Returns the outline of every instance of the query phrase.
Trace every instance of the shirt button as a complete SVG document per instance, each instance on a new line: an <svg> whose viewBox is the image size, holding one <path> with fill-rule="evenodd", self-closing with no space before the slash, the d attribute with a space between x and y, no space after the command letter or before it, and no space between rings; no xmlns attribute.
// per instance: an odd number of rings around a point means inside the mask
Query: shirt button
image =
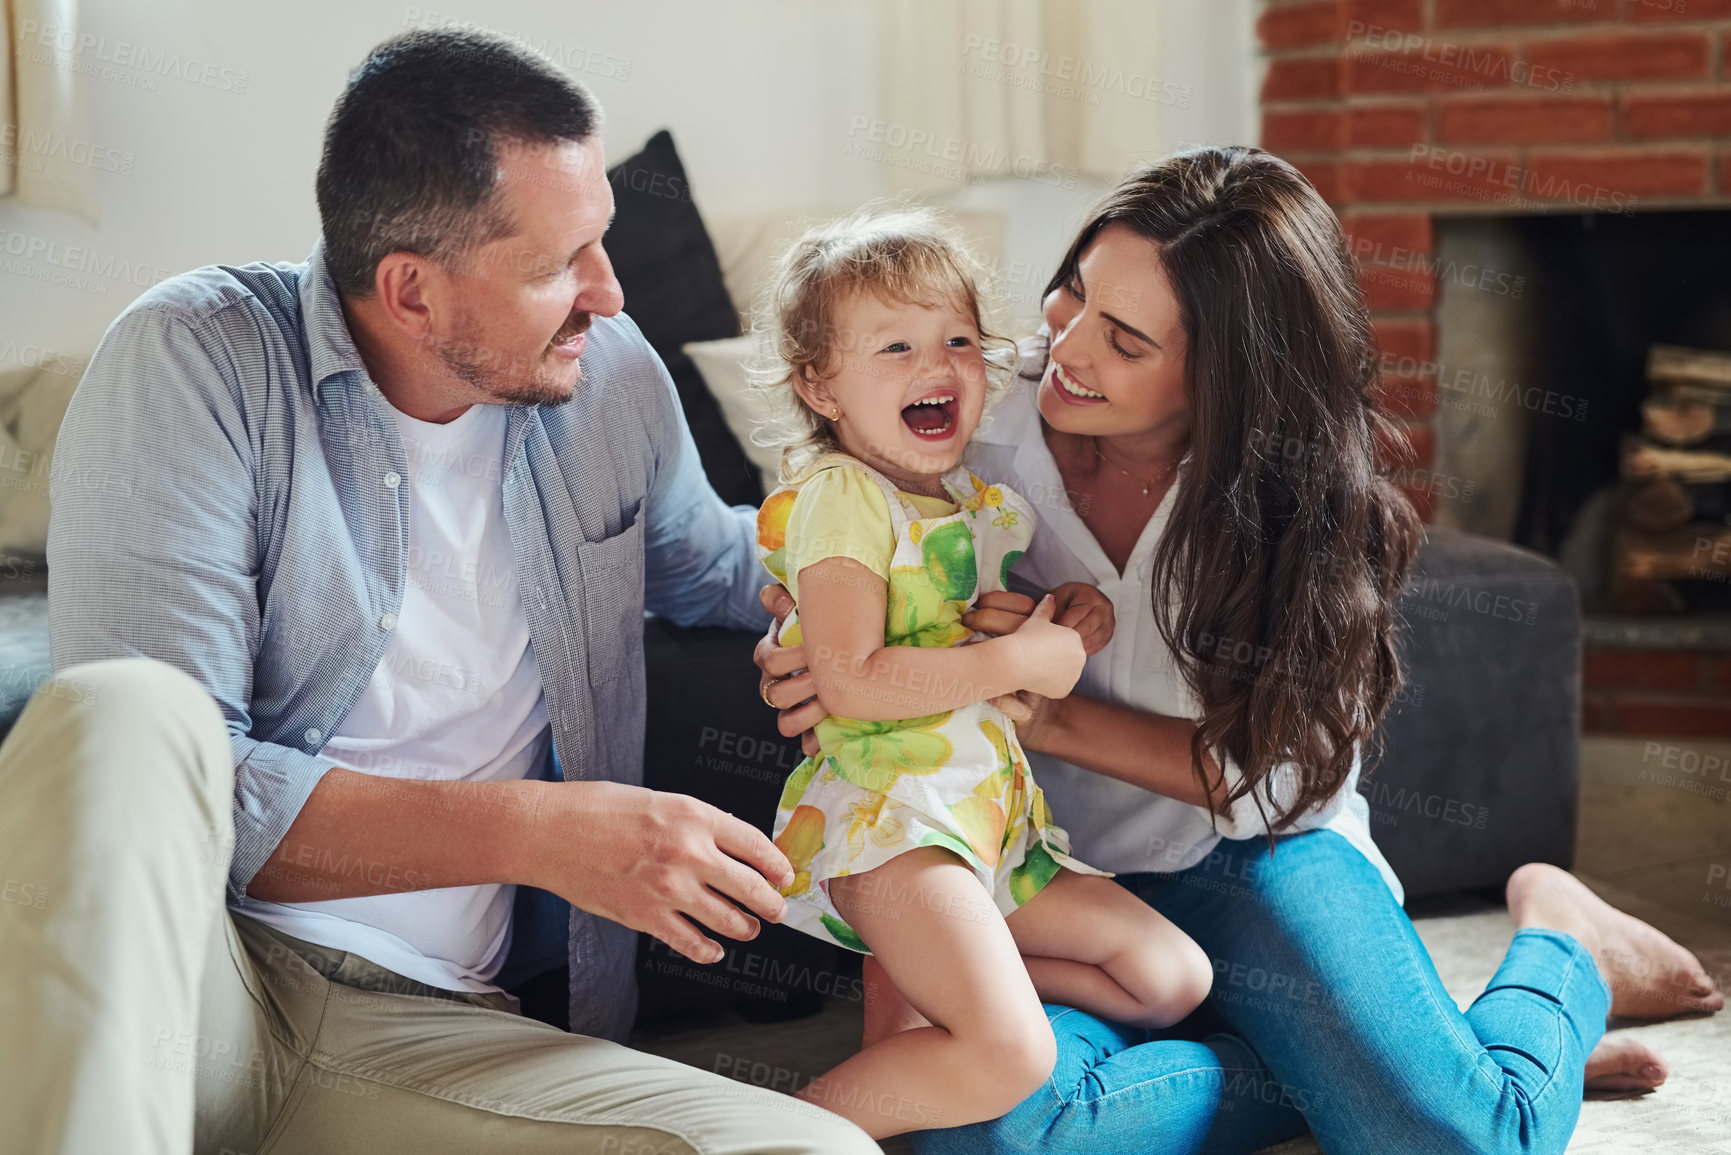
<svg viewBox="0 0 1731 1155"><path fill-rule="evenodd" d="M393 630L397 623L397 616L392 613L385 613L379 619L378 624L380 629L387 631Z"/></svg>
<svg viewBox="0 0 1731 1155"><path fill-rule="evenodd" d="M390 471L385 474L383 478L383 482L386 487L392 489L397 488L400 483L401 479L400 475L394 471Z"/></svg>
<svg viewBox="0 0 1731 1155"><path fill-rule="evenodd" d="M308 744L316 744L322 741L323 736L320 730L316 728L309 728L305 733L305 739Z"/></svg>

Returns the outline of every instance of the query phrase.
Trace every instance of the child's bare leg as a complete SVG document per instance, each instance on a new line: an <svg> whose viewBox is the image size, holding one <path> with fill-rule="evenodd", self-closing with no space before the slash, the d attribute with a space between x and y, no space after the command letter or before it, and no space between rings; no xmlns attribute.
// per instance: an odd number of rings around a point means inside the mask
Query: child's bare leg
<svg viewBox="0 0 1731 1155"><path fill-rule="evenodd" d="M1061 870L1039 893L1007 918L1008 924L1042 1000L1070 1005L1121 1023L1152 1028L1168 1027L1190 1013L1207 996L1212 980L1210 960L1197 944L1165 918L1110 879Z"/></svg>
<svg viewBox="0 0 1731 1155"><path fill-rule="evenodd" d="M875 955L866 955L862 961L863 1017L862 1048L870 1046L893 1034L918 1027L931 1026L930 1022L905 999L890 980Z"/></svg>
<svg viewBox="0 0 1731 1155"><path fill-rule="evenodd" d="M847 1117L876 1138L919 1129L956 1126L999 1117L1033 1092L1050 1075L1057 1053L1052 1033L1010 931L976 876L949 851L929 846L908 852L867 873L830 880L830 893L844 919L872 949L891 982L932 1025L900 1031L868 1047L801 1091L800 1097Z"/></svg>

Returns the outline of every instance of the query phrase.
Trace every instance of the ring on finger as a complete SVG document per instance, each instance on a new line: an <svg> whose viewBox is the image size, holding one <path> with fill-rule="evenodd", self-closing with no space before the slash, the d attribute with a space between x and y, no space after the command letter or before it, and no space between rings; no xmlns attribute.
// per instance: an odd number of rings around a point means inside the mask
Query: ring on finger
<svg viewBox="0 0 1731 1155"><path fill-rule="evenodd" d="M760 687L760 696L766 705L775 710L775 705L768 695L768 689L783 679L780 678L773 678L765 681Z"/></svg>

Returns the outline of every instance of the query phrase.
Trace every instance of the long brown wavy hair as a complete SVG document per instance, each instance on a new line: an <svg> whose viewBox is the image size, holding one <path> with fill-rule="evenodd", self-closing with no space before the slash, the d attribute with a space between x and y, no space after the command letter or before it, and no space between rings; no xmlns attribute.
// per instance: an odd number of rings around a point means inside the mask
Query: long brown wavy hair
<svg viewBox="0 0 1731 1155"><path fill-rule="evenodd" d="M1191 436L1189 465L1155 560L1152 597L1157 626L1202 706L1192 743L1192 767L1218 813L1249 794L1272 835L1341 789L1400 685L1394 606L1422 533L1419 518L1379 463L1404 452L1405 437L1376 407L1377 360L1374 334L1339 221L1310 184L1289 163L1249 147L1206 147L1182 152L1134 172L1096 208L1064 258L1046 292L1072 282L1080 256L1104 227L1121 224L1157 245L1188 342L1185 377ZM1229 755L1244 776L1230 791L1209 782L1203 757ZM1297 773L1256 788L1286 763Z"/></svg>

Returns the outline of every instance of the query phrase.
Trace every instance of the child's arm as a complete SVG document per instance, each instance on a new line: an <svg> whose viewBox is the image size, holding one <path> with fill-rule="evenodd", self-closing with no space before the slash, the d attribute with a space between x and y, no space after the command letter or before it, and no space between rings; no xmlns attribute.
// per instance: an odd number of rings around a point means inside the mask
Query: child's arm
<svg viewBox="0 0 1731 1155"><path fill-rule="evenodd" d="M935 714L1025 688L1052 698L1068 695L1081 673L1086 657L1078 632L1052 623L1053 603L1048 596L1016 632L972 645L949 647L885 646L883 640L888 583L867 567L848 558L830 557L803 568L798 575L800 624L817 698L828 713L861 720L894 720Z"/></svg>
<svg viewBox="0 0 1731 1155"><path fill-rule="evenodd" d="M1110 641L1115 629L1115 609L1109 597L1096 586L1079 581L1061 583L1049 591L1055 599L1055 621L1075 629L1081 635L1086 653L1091 656L1103 649ZM1007 590L1001 592L1027 596L1031 603L1037 602L1044 591L1012 569ZM998 597L999 593L986 593L985 598Z"/></svg>

